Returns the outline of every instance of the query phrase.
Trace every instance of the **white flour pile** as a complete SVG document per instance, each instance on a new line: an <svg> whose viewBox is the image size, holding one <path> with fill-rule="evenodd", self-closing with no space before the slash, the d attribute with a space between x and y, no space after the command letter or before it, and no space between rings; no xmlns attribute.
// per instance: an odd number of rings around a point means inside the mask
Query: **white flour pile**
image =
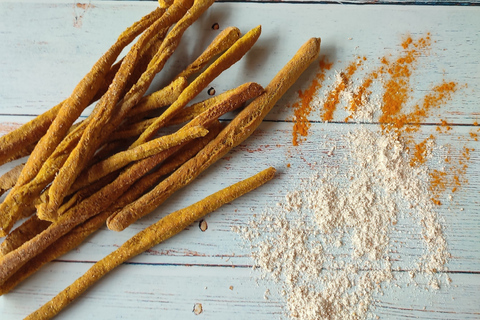
<svg viewBox="0 0 480 320"><path fill-rule="evenodd" d="M255 265L259 267L263 278L275 281L286 302L285 312L288 317L298 319L363 319L375 316L371 307L374 297L380 294L382 286L398 284L391 269L401 266L403 270L416 270L409 275L428 275L431 287L438 288L440 284L436 272L444 270L449 255L441 225L437 217L429 188L428 166L424 165L410 166L411 155L405 141L396 133L382 131L374 125L360 128L343 137L346 145L344 158L338 168L324 167L305 181L300 181L276 207L267 208L262 214L252 218L248 226L234 228L251 248ZM413 221L418 228L406 236L424 243L424 253L417 256L417 265L402 265L402 261L393 263L398 258L397 248L402 245L392 240L392 235L400 232L400 221ZM432 141L427 147L427 159L435 147ZM334 156L341 157L336 150Z"/></svg>

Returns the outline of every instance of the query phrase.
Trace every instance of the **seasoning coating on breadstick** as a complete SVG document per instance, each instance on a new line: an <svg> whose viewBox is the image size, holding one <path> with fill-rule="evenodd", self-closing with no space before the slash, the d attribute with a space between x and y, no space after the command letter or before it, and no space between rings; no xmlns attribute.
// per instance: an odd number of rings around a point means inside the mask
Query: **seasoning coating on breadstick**
<svg viewBox="0 0 480 320"><path fill-rule="evenodd" d="M56 315L69 304L91 286L112 270L124 262L167 239L177 234L199 219L219 208L223 205L234 200L248 192L257 188L272 179L275 173L275 168L269 168L251 177L219 191L183 209L173 212L152 225L148 227L131 238L116 250L104 258L93 265L87 272L51 300L24 319L49 319Z"/></svg>
<svg viewBox="0 0 480 320"><path fill-rule="evenodd" d="M230 150L251 135L278 100L297 79L301 74L318 56L320 49L320 38L312 38L304 44L289 62L276 75L265 89L265 93L253 101L235 117L229 125L211 142L200 152L171 175L160 183L156 187L136 201L127 206L110 219L108 226L111 230L121 231L140 218L151 212L177 190L188 184L213 163L222 157Z"/></svg>

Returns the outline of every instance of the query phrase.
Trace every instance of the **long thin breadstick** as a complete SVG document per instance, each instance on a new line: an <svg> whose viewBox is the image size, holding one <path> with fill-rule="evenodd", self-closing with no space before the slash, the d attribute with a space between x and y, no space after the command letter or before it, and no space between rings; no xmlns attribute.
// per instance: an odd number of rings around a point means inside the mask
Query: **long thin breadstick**
<svg viewBox="0 0 480 320"><path fill-rule="evenodd" d="M67 195L71 185L92 157L97 148L104 143L107 137L113 130L105 126L112 120L112 116L115 112L120 113L119 108L124 109L122 113L126 113L136 105L148 88L154 77L163 67L178 45L185 30L212 4L214 0L204 0L195 2L191 8L191 0L176 0L165 15L144 32L139 40L129 52L125 58L125 60L106 94L102 98L97 106L99 110L93 121L91 121L85 130L78 144L71 153L53 181L48 194L48 201L44 209L53 212L61 205L63 198ZM178 21L163 41L157 53L153 58L146 70L137 82L122 100L121 106L115 108L120 97L116 87L117 83L121 86L123 78L127 78L135 64L130 64L130 60L135 60L137 50L136 45L141 44L143 39L149 39L150 32L158 32L164 29L166 25L173 23L174 21Z"/></svg>
<svg viewBox="0 0 480 320"><path fill-rule="evenodd" d="M71 96L64 101L59 108L54 120L49 126L47 131L40 140L28 160L18 180L16 185L6 198L7 202L11 202L16 195L16 188L22 186L33 179L37 174L43 164L64 137L72 124L92 99L102 84L104 80L105 75L124 47L132 41L147 28L165 12L166 8L158 8L134 24L122 33L115 44L99 59L92 69L80 82L75 88ZM13 224L19 217L18 213L10 211L2 203L0 206L0 236L5 236L11 228ZM48 116L54 115L56 107L52 112L47 112ZM16 134L20 134L24 131L20 130Z"/></svg>
<svg viewBox="0 0 480 320"><path fill-rule="evenodd" d="M121 231L140 218L151 212L177 190L188 184L207 168L226 154L230 150L250 136L278 100L297 79L300 75L318 55L320 50L320 38L312 38L304 44L290 61L282 68L265 89L265 93L252 102L235 117L232 121L220 134L192 159L187 162L170 176L157 185L154 189L109 218L108 228L117 231Z"/></svg>
<svg viewBox="0 0 480 320"><path fill-rule="evenodd" d="M80 244L90 235L104 225L107 218L110 212L106 211L101 213L81 224L59 239L40 254L29 261L29 263L22 266L16 273L0 286L0 295L6 294L21 282L34 273L45 264L72 250ZM44 221L41 223L49 223L48 221Z"/></svg>
<svg viewBox="0 0 480 320"><path fill-rule="evenodd" d="M138 233L113 252L93 265L88 271L68 287L47 303L24 319L49 319L56 315L70 303L84 292L88 288L116 267L148 249L177 234L194 222L209 213L219 208L223 205L234 200L248 192L257 188L273 178L275 172L275 168L269 168L251 177L219 191L192 205L183 209L176 211L168 215L149 227Z"/></svg>
<svg viewBox="0 0 480 320"><path fill-rule="evenodd" d="M38 141L47 131L50 125L54 120L65 100L13 131L0 137L0 165L30 154ZM145 69L148 63L151 59L158 48L159 43L158 39L162 39L164 35L159 34L152 42L140 59L139 65L134 71L131 80L136 82ZM103 83L100 88L92 99L89 104L100 99L107 90L114 78L123 60L123 59L113 65L105 76ZM18 152L19 148L26 145L29 146L22 152ZM134 83L129 82L126 87L128 91Z"/></svg>
<svg viewBox="0 0 480 320"><path fill-rule="evenodd" d="M223 54L203 72L186 88L175 102L159 117L142 134L131 146L133 148L151 139L157 132L160 128L164 127L173 116L177 113L215 78L232 65L241 59L246 53L255 43L260 35L261 31L261 27L259 26L250 31L237 41Z"/></svg>
<svg viewBox="0 0 480 320"><path fill-rule="evenodd" d="M203 53L183 71L176 77L183 77L188 78L194 74L201 71L212 58L218 55L229 48L239 39L241 34L239 29L235 27L228 27L218 34Z"/></svg>
<svg viewBox="0 0 480 320"><path fill-rule="evenodd" d="M235 27L228 27L219 34L215 38L201 55L184 70L176 76L174 81L172 83L173 90L177 90L173 94L161 96L155 93L143 98L139 103L129 114L129 123L133 123L140 118L134 117L152 110L153 109L157 109L173 103L177 99L179 94L185 89L188 83L187 78L200 71L212 59L219 54L226 50L238 40L240 36L240 30ZM174 95L174 99L170 98Z"/></svg>
<svg viewBox="0 0 480 320"><path fill-rule="evenodd" d="M26 165L24 172L19 181L21 184L33 178L41 165L63 138L69 129L71 125L78 117L94 96L102 83L107 72L110 68L126 45L132 41L164 13L166 9L158 8L157 9L137 22L126 30L118 37L117 41L95 64L92 69L79 83L75 88L70 97L66 99L46 134L43 136Z"/></svg>

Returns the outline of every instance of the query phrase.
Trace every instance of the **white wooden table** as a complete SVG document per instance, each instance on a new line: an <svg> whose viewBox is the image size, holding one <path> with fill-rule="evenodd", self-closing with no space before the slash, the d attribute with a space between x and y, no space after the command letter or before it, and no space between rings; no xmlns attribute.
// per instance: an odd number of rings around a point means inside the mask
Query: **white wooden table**
<svg viewBox="0 0 480 320"><path fill-rule="evenodd" d="M231 227L245 225L253 215L281 200L293 181L311 174L306 163L318 161L327 167L341 158L341 150L333 157L324 157L332 144L337 143L337 151L342 149L337 137L360 125L343 123L344 115L339 107L331 123L321 123L318 111L311 114L312 127L306 141L298 147L292 147L292 110L286 107L297 100L297 89L306 88L316 70L310 68L278 104L253 136L200 176L196 182L178 192L159 209L119 234L103 228L76 249L44 267L0 300L0 319L20 319L35 310L86 271L92 264L112 251L137 232L167 213L190 204L223 187L248 176L267 166L275 166L279 173L274 181L207 216L208 229L203 233L196 223L184 232L116 269L60 314L60 319L152 319L156 318L171 319L275 319L283 315L284 298L274 295L266 301L264 292L273 285L256 279L249 253ZM447 238L453 257L448 265L452 285L433 292L407 286L401 288L387 287L383 296L377 296L371 310L382 319L420 318L425 319L480 319L480 144L469 137L469 132L478 132L472 123L480 121L480 7L474 6L365 5L312 3L232 3L215 3L185 35L178 52L152 87L160 87L186 63L180 56L192 59L218 32L210 27L217 22L221 29L233 24L243 32L262 24L262 36L248 55L211 84L218 93L250 80L265 85L307 39L314 36L322 37L322 52L334 65L327 75L326 84L332 83L335 70L341 70L358 55L368 57L369 61L401 49L399 45L406 35L421 36L429 32L434 42L431 54L422 60L422 71L416 80L419 88L413 94L421 97L430 85L446 78L468 86L455 94L452 100L422 126L419 135L423 137L433 133L440 118L452 125L452 133L438 136L438 144L455 144L459 137L472 150L466 175L469 181L456 195L454 206L440 208L440 214L445 220ZM125 28L155 7L157 2L95 2L81 5L71 1L1 1L0 6L0 135L5 133L62 101L91 66ZM411 242L398 252L400 262L407 261L423 250ZM197 316L193 311L196 303L202 304L203 312ZM12 167L16 162L0 167L0 174ZM398 270L398 277L409 270ZM206 91L198 99L207 98Z"/></svg>

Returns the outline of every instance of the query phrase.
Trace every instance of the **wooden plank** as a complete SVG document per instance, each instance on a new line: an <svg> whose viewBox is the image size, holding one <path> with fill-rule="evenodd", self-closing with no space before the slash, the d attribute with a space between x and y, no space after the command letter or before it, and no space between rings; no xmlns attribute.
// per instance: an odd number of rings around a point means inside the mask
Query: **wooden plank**
<svg viewBox="0 0 480 320"><path fill-rule="evenodd" d="M219 319L227 317L231 319L244 319L249 316L258 319L266 319L279 318L284 312L285 298L276 293L278 286L273 283L264 283L256 284L251 270L247 268L232 268L203 266L137 265L128 264L121 266L108 275L64 311L59 319L76 319L95 318L108 319L144 317L155 318L160 315L165 318L192 319L196 318ZM454 284L449 289L433 292L424 289L425 283L412 284L399 288L387 285L382 296L377 294L372 312L382 319L397 319L417 317L424 319L477 319L479 315L476 294L480 288L480 275L452 274L451 277ZM16 291L0 299L0 307L6 319L17 319L25 316L46 301L70 282L82 274L91 264L57 263L52 264L47 270L41 271L38 277L22 284ZM193 311L196 304L202 304L202 313L196 316ZM263 297L267 288L272 292L268 300ZM404 274L396 273L395 277L404 277Z"/></svg>
<svg viewBox="0 0 480 320"><path fill-rule="evenodd" d="M186 34L179 51L187 53L189 61L218 33L210 28L216 22L223 28L234 24L244 32L259 24L263 24L262 37L249 56L227 71L211 84L219 93L245 82L254 80L265 85L285 62L306 39L313 36L323 37L322 54L335 64L328 74L325 89L334 82L334 73L343 69L358 56L364 56L368 58L364 72L371 70L379 63L378 58L399 53L403 40L409 35L420 37L430 32L434 43L428 56L422 57L418 71L413 75L412 84L417 88L411 102L422 97L424 92L444 79L471 86L459 90L451 103L455 110L446 110L443 118L450 123L470 124L479 118L476 102L480 100L479 90L475 90L480 72L480 65L474 55L468 54L479 50L478 20L479 8L454 7L362 6L318 5L309 6L288 4L243 4L236 7L233 14L232 8L235 4L219 3L206 13ZM15 6L2 1L0 13L2 41L7 49L0 52L0 66L2 74L16 75L3 82L0 91L2 113L19 114L38 114L63 100L96 60L108 47L122 30L136 19L153 8L155 3L137 2L128 18L123 18L128 4L101 2L85 10L69 3L21 3ZM151 88L159 88L188 62L175 57ZM313 67L278 104L289 105L297 99L295 92L316 73ZM283 108L271 113L267 119L280 120L292 115L290 110ZM28 10L41 13L36 18L19 21L16 16L28 16ZM296 23L284 23L286 11L297 17ZM338 111L333 120L343 121L344 115ZM103 28L103 20L115 21L107 27ZM310 120L319 120L319 113L313 113ZM78 26L78 20L81 15L82 25ZM207 97L206 92L198 99ZM328 17L323 16L327 9Z"/></svg>

